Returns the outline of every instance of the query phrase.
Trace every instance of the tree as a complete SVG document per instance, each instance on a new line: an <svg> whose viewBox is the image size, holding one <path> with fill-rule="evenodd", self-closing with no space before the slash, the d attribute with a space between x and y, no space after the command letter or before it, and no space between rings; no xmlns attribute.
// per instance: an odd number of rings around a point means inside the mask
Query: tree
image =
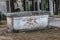
<svg viewBox="0 0 60 40"><path fill-rule="evenodd" d="M55 6L56 12L55 10L55 15L58 15L58 11L59 5L59 0L55 0Z"/></svg>
<svg viewBox="0 0 60 40"><path fill-rule="evenodd" d="M42 10L46 10L46 0L41 0L42 4L41 2L41 8Z"/></svg>

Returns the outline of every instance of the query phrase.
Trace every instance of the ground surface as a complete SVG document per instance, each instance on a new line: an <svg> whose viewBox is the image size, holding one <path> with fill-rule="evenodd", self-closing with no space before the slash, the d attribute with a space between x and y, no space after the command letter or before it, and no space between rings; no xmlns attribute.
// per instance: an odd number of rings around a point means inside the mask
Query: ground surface
<svg viewBox="0 0 60 40"><path fill-rule="evenodd" d="M0 32L0 40L60 40L60 28L52 28L54 29L43 30L35 31L25 32L15 33L17 32L12 32L10 35L4 32Z"/></svg>
<svg viewBox="0 0 60 40"><path fill-rule="evenodd" d="M12 32L12 34L10 35L3 32L0 32L0 40L60 40L60 28L52 28L54 29L42 30L36 31L24 32L18 32L20 33Z"/></svg>
<svg viewBox="0 0 60 40"><path fill-rule="evenodd" d="M27 32L17 33L13 33L13 39L16 40L60 40L60 28L53 28L55 29L43 30L31 32Z"/></svg>
<svg viewBox="0 0 60 40"><path fill-rule="evenodd" d="M11 33L8 33L6 28L0 28L0 40L12 40L12 38Z"/></svg>
<svg viewBox="0 0 60 40"><path fill-rule="evenodd" d="M8 29L7 28L6 21L1 21L0 24L0 40L12 40L11 33L8 33L7 31Z"/></svg>

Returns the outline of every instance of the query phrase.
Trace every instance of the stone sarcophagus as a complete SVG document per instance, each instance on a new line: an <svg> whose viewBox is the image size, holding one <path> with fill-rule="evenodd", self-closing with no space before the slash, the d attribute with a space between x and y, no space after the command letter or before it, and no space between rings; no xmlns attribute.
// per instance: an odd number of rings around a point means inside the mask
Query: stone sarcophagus
<svg viewBox="0 0 60 40"><path fill-rule="evenodd" d="M47 27L48 25L48 21L49 15L29 15L31 14L26 15L24 11L24 16L22 12L22 14L18 13L20 14L16 13L17 14L13 13L8 13L7 16L8 14L7 19L7 24L10 30L14 30L12 29L17 30L30 30L39 29L43 29ZM17 17L17 15L18 15L18 16Z"/></svg>
<svg viewBox="0 0 60 40"><path fill-rule="evenodd" d="M13 18L13 28L16 30L20 30L18 29L23 30L21 29L25 30L23 29L29 30L38 29L36 28L40 29L38 28L42 29L46 27L47 27L48 23L48 15L41 15L37 16L31 16L19 17Z"/></svg>

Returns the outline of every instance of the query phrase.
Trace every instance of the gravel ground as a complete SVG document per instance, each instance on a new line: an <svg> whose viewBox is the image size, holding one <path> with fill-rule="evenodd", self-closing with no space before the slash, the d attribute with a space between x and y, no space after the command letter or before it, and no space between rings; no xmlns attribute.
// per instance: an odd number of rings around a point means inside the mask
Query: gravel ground
<svg viewBox="0 0 60 40"><path fill-rule="evenodd" d="M36 31L38 30L34 31L27 32L23 32L15 33L17 32L7 33L7 31L6 27L3 29L0 28L0 40L60 40L60 28L55 28L44 30L40 30Z"/></svg>
<svg viewBox="0 0 60 40"><path fill-rule="evenodd" d="M54 28L52 29L44 30L36 31L24 32L16 33L14 32L12 36L13 36L13 40L60 40L60 28Z"/></svg>
<svg viewBox="0 0 60 40"><path fill-rule="evenodd" d="M9 36L0 36L0 40L11 40L13 39Z"/></svg>
<svg viewBox="0 0 60 40"><path fill-rule="evenodd" d="M0 40L12 40L12 33L8 33L6 25L0 25Z"/></svg>

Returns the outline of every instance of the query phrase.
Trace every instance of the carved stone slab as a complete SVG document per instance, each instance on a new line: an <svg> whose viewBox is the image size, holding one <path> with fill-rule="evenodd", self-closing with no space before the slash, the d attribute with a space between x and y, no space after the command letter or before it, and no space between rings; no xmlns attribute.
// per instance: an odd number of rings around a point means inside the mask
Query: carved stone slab
<svg viewBox="0 0 60 40"><path fill-rule="evenodd" d="M47 27L48 23L48 17L49 19L48 15L40 15L38 16L31 16L19 17L13 18L13 28L16 30L23 30L24 29L29 30L38 29L36 28L41 29L42 29L46 27Z"/></svg>

